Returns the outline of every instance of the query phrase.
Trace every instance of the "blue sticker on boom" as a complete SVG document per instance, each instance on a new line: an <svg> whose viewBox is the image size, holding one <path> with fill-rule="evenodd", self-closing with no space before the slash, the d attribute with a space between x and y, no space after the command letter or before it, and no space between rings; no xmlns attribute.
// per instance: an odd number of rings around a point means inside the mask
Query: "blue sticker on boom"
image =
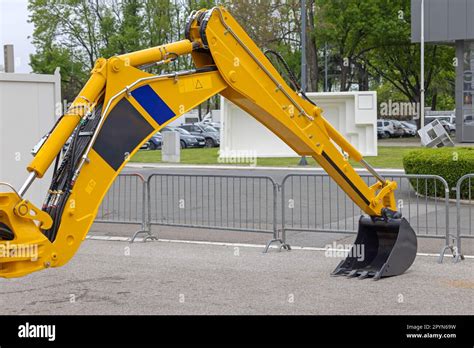
<svg viewBox="0 0 474 348"><path fill-rule="evenodd" d="M137 101L147 112L160 126L175 116L175 114L168 106L159 96L149 85L145 85L131 92L132 95Z"/></svg>

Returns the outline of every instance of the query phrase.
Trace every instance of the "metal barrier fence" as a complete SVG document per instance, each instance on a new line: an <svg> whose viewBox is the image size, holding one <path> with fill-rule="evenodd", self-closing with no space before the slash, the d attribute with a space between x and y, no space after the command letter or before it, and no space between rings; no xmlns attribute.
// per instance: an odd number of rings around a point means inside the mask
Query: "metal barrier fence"
<svg viewBox="0 0 474 348"><path fill-rule="evenodd" d="M268 245L277 240L277 223L276 218L277 190L278 186L271 177L257 176L196 175L174 174L153 174L148 179L148 224L212 229L250 232L269 233L273 236Z"/></svg>
<svg viewBox="0 0 474 348"><path fill-rule="evenodd" d="M146 209L147 203L147 197L146 182L143 176L139 174L120 174L115 180L103 200L96 216L95 222L100 223L127 224L140 224L140 229L134 233L132 240L134 240L138 234L144 233L148 234L148 238L154 239L147 227Z"/></svg>
<svg viewBox="0 0 474 348"><path fill-rule="evenodd" d="M171 174L151 174L147 181L140 174L120 174L111 187L98 211L96 222L103 223L138 224L141 228L133 234L132 241L140 234L146 234L145 239L156 239L151 232L152 225L264 233L273 235L265 248L266 252L272 242L279 242L284 247L288 248L286 232L294 231L353 234L357 232L359 216L363 213L326 173L314 174L291 174L284 177L280 186L271 177L263 176L201 175ZM466 175L459 180L456 187L457 195L456 204L450 201L448 183L442 177L434 175L416 175L393 174L384 176L398 183L397 197L399 210L407 218L419 237L444 239L444 247L440 254L440 262L447 250L451 250L456 260L462 259L461 248L462 238L474 238L472 227L474 217L471 198L474 187L474 174ZM361 174L362 178L370 185L376 182L370 174Z"/></svg>
<svg viewBox="0 0 474 348"><path fill-rule="evenodd" d="M282 182L282 193L281 197L282 219L281 239L286 243L286 231L327 232L353 234L357 232L359 218L362 212L358 206L353 203L336 183L325 173L318 174L292 174L285 176ZM398 207L403 216L407 218L419 237L424 237L444 239L445 244L440 254L440 263L445 252L449 250L456 254L454 246L455 230L450 230L450 216L449 187L446 181L442 177L433 175L397 175L386 175L385 178L397 182L398 187L397 191ZM370 185L375 183L376 179L367 173L360 176Z"/></svg>
<svg viewBox="0 0 474 348"><path fill-rule="evenodd" d="M467 174L459 179L456 186L456 204L457 226L457 248L461 258L463 259L461 245L462 238L474 238L473 228L473 200L472 200L474 188L474 174Z"/></svg>

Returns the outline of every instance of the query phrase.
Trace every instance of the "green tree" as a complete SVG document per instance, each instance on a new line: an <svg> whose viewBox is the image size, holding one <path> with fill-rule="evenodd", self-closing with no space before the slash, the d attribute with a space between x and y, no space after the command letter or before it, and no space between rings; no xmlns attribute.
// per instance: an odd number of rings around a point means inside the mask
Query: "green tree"
<svg viewBox="0 0 474 348"><path fill-rule="evenodd" d="M187 18L192 10L214 6L214 1L209 0L50 0L29 0L30 21L35 25L32 40L37 52L31 56L31 65L34 72L45 73L52 73L58 65L63 75L63 96L70 101L86 81L89 73L97 59L134 51L182 39ZM150 69L151 73L159 73L163 70L184 69L191 67L190 57L183 57L170 66Z"/></svg>
<svg viewBox="0 0 474 348"><path fill-rule="evenodd" d="M247 33L262 51L269 49L279 52L284 59L288 64L290 69L296 76L299 82L301 75L301 41L300 0L281 0L271 1L249 0L227 0L225 5ZM269 57L272 63L288 82L288 75L284 67L276 61L273 57Z"/></svg>
<svg viewBox="0 0 474 348"><path fill-rule="evenodd" d="M375 21L369 42L374 48L366 55L361 57L371 70L373 75L378 75L390 83L401 92L412 102L419 102L421 85L420 78L420 46L411 42L411 26L409 21L410 15L410 2L406 0L380 0L379 5L380 14L385 14L384 21ZM432 97L437 96L439 92L449 91L449 85L454 86L454 68L453 64L454 51L451 47L440 45L427 44L425 48L425 81L424 88L427 92L425 97ZM435 91L431 90L431 86L437 86ZM445 83L447 78L453 82Z"/></svg>
<svg viewBox="0 0 474 348"><path fill-rule="evenodd" d="M29 0L30 20L34 25L33 42L37 52L30 57L33 71L43 73L52 73L56 66L60 66L63 77L63 95L70 100L87 79L88 74L97 58L106 57L155 46L183 38L184 29L191 11L215 6L214 0ZM365 90L389 83L410 101L418 102L420 85L419 58L419 45L410 43L410 0L307 0L308 18L307 60L308 90L317 91L320 87L321 61L326 43L329 48L329 82L332 87L344 91L354 89ZM300 80L301 38L301 23L300 0L224 0L223 2L262 50L269 48L280 52ZM426 77L425 86L427 102L432 108L449 107L453 104L454 79L453 48L436 45L426 45ZM153 73L187 69L193 65L189 56L180 58L172 64L149 69ZM273 61L284 76L285 70ZM206 102L205 109L211 109L211 102ZM217 106L218 98L214 98L212 103Z"/></svg>
<svg viewBox="0 0 474 348"><path fill-rule="evenodd" d="M361 59L366 53L372 49L370 40L370 36L373 30L374 22L379 21L383 21L378 10L378 0L316 0L316 27L318 46L322 47L327 43L329 47L329 54L331 57L331 68L332 72L340 77L338 83L341 91L347 91L351 89L353 85L357 83L360 90L368 90L368 76L365 62Z"/></svg>
<svg viewBox="0 0 474 348"><path fill-rule="evenodd" d="M42 51L37 52L37 54L31 56L30 65L35 73L52 74L58 66L60 68L62 92L62 97L67 100L73 100L83 85L83 81L87 79L88 74L84 71L81 63L74 60L71 49L58 47L53 45Z"/></svg>
<svg viewBox="0 0 474 348"><path fill-rule="evenodd" d="M343 91L356 88L363 90L378 86L380 81L389 83L410 102L420 102L420 46L411 42L410 0L316 0L317 8L317 34L318 46L322 47L326 42L329 46L330 68L333 82ZM444 107L450 106L454 90L454 49L450 46L427 44L425 50L425 79L426 103L434 108L438 107L438 100L442 101Z"/></svg>

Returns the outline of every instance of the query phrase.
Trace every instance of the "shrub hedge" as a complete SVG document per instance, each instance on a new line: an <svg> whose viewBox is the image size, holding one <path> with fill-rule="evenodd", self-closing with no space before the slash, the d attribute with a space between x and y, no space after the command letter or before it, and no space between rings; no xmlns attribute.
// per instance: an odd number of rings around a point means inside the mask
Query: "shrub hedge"
<svg viewBox="0 0 474 348"><path fill-rule="evenodd" d="M423 148L411 151L403 157L403 163L406 174L425 174L438 175L444 178L448 183L450 190L450 198L456 198L456 191L451 189L456 187L456 183L463 175L467 174L474 173L474 148L445 147L433 149ZM418 180L419 194L426 194L426 189L428 195L434 197L436 192L436 196L444 198L444 191L438 182L435 190L434 180L427 180L427 184L422 180ZM469 180L466 180L461 188L461 198L465 199L469 199ZM471 195L474 200L474 179L471 179ZM416 180L411 180L412 187L416 190Z"/></svg>

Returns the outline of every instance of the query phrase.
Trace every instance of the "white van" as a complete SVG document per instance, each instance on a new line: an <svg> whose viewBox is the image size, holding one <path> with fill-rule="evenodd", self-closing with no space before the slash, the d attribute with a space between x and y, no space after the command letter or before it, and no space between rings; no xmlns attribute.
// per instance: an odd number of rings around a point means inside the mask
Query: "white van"
<svg viewBox="0 0 474 348"><path fill-rule="evenodd" d="M424 124L426 125L430 123L435 120L441 121L445 121L451 124L455 124L455 115L453 114L448 114L444 115L426 115Z"/></svg>

